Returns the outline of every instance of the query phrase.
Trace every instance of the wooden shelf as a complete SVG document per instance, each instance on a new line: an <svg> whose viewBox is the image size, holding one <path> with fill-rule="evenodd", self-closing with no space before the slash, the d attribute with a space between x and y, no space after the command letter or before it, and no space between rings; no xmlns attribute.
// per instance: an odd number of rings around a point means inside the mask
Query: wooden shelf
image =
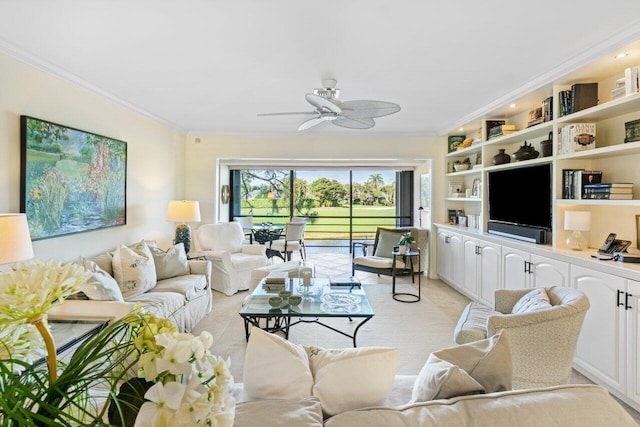
<svg viewBox="0 0 640 427"><path fill-rule="evenodd" d="M478 143L471 146L461 150L459 150L449 153L446 154L446 157L460 157L471 154L475 153L479 153L482 149L482 143Z"/></svg>
<svg viewBox="0 0 640 427"><path fill-rule="evenodd" d="M574 159L592 159L614 157L630 155L640 154L640 141L623 144L625 143L604 147L571 153L562 154L557 156L557 160Z"/></svg>
<svg viewBox="0 0 640 427"><path fill-rule="evenodd" d="M594 206L640 206L640 200L614 200L592 199L556 199L556 204L561 205L571 205Z"/></svg>
<svg viewBox="0 0 640 427"><path fill-rule="evenodd" d="M467 175L478 174L482 172L483 168L481 167L476 167L478 168L474 168L464 171L447 173L446 176L449 177L454 177Z"/></svg>
<svg viewBox="0 0 640 427"><path fill-rule="evenodd" d="M549 121L519 131L512 134L494 138L486 142L484 145L487 146L502 144L508 144L516 142L520 142L526 139L534 139L543 136L547 136L550 131L552 131L553 121Z"/></svg>
<svg viewBox="0 0 640 427"><path fill-rule="evenodd" d="M640 93L619 98L569 115L567 115L557 119L558 124L577 122L595 122L604 120L630 113L637 112L640 108Z"/></svg>
<svg viewBox="0 0 640 427"><path fill-rule="evenodd" d="M550 155L549 157L545 157L528 160L516 161L509 163L499 165L489 166L485 166L484 169L486 171L491 171L507 169L519 168L534 165L548 163L552 163L552 158Z"/></svg>

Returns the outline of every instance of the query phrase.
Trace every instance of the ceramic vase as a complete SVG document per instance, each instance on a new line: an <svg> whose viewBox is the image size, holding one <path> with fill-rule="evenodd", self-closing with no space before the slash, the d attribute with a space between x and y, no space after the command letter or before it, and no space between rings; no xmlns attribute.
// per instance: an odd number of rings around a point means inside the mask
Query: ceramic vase
<svg viewBox="0 0 640 427"><path fill-rule="evenodd" d="M498 149L499 153L494 156L493 159L493 163L494 165L498 165L508 163L510 163L512 157L505 153L505 149Z"/></svg>

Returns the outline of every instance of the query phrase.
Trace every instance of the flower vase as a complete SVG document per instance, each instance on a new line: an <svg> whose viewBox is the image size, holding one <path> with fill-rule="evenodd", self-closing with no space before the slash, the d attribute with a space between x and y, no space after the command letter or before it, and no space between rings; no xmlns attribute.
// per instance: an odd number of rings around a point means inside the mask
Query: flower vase
<svg viewBox="0 0 640 427"><path fill-rule="evenodd" d="M398 249L399 254L404 255L407 251L407 246L405 245L400 245Z"/></svg>

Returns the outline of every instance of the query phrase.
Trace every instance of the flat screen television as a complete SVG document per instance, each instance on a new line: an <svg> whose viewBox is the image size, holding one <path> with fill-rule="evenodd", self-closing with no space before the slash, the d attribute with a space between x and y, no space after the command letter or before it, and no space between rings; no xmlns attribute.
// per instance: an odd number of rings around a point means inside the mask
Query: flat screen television
<svg viewBox="0 0 640 427"><path fill-rule="evenodd" d="M519 225L542 228L546 230L552 230L552 204L551 167L550 163L532 166L488 172L489 216L489 220Z"/></svg>

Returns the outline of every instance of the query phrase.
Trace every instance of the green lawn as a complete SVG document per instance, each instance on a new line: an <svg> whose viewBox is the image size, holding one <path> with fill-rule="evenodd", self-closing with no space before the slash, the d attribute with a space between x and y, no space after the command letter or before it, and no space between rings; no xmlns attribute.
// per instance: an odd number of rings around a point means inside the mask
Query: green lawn
<svg viewBox="0 0 640 427"><path fill-rule="evenodd" d="M318 214L318 218L310 218L306 226L305 238L309 240L316 239L343 239L348 238L349 228L349 206L345 207L325 207L312 209ZM378 226L384 226L391 227L395 226L395 218L389 218L395 216L395 207L377 206L364 206L358 205L353 207L353 225L354 237L360 238L365 237L373 237ZM274 217L270 208L253 208L254 223L258 224L264 221L269 221L275 224L285 224L289 219L288 210L281 209ZM249 209L243 210L243 214L248 214ZM264 215L271 218L259 218Z"/></svg>

